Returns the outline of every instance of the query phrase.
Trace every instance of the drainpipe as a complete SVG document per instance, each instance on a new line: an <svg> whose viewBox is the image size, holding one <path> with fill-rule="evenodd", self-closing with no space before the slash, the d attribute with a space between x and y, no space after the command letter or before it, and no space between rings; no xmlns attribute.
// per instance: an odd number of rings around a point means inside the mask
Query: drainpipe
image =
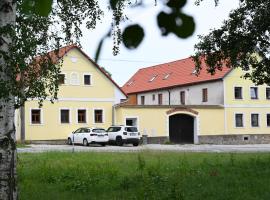
<svg viewBox="0 0 270 200"><path fill-rule="evenodd" d="M171 105L171 93L169 89L168 92L169 96L169 100L168 104Z"/></svg>

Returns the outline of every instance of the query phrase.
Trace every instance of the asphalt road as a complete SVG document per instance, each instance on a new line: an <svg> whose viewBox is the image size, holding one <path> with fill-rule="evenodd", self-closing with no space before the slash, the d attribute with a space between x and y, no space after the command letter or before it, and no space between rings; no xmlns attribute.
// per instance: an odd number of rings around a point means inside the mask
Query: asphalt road
<svg viewBox="0 0 270 200"><path fill-rule="evenodd" d="M153 144L143 145L136 147L131 146L133 145L125 145L120 147L118 146L106 146L104 147L96 145L97 146L91 146L91 145L87 147L81 146L57 145L42 145L32 144L25 148L17 148L18 153L34 153L54 151L70 152L74 151L75 152L129 152L152 151L164 151L187 152L243 152L241 153L248 152L270 152L270 144L260 144L238 145L195 145L191 144L185 145L167 145Z"/></svg>

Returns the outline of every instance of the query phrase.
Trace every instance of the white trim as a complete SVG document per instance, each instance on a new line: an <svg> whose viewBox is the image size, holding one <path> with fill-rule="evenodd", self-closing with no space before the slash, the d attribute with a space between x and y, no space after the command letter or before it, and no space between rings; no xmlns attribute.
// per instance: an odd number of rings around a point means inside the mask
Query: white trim
<svg viewBox="0 0 270 200"><path fill-rule="evenodd" d="M76 108L76 124L88 124L88 109L84 107L78 107L80 108ZM79 123L78 120L78 110L85 110L86 112L86 117L85 115L86 118L86 122L84 123Z"/></svg>
<svg viewBox="0 0 270 200"><path fill-rule="evenodd" d="M65 76L64 79L64 84L60 84L59 86L63 86L68 85L67 73L65 72L60 72L59 75L63 74Z"/></svg>
<svg viewBox="0 0 270 200"><path fill-rule="evenodd" d="M83 73L83 77L82 84L84 86L89 87L93 86L93 80L92 76L93 78L92 74L88 73ZM89 75L90 77L90 85L85 85L84 80L85 75Z"/></svg>
<svg viewBox="0 0 270 200"><path fill-rule="evenodd" d="M266 113L266 127L269 128L270 128L270 124L268 127L267 122L267 115L270 115L270 113Z"/></svg>
<svg viewBox="0 0 270 200"><path fill-rule="evenodd" d="M259 100L259 87L257 86L250 86L249 88L249 92L250 100ZM257 98L253 99L251 96L251 88L257 88Z"/></svg>
<svg viewBox="0 0 270 200"><path fill-rule="evenodd" d="M38 108L34 107L35 108L30 108L29 117L29 122L31 126L37 126L44 125L43 108L42 110L42 108ZM32 120L32 110L40 110L40 123L39 124L35 124L35 122L33 125Z"/></svg>
<svg viewBox="0 0 270 200"><path fill-rule="evenodd" d="M103 108L93 108L93 124L104 124L105 122L105 109ZM96 123L95 120L95 110L102 110L102 123Z"/></svg>
<svg viewBox="0 0 270 200"><path fill-rule="evenodd" d="M185 114L190 116L193 117L194 121L194 128L193 132L194 136L193 138L194 144L198 144L199 142L198 136L200 135L200 120L199 115L194 114L189 112L183 111L177 111L179 112L175 112L167 115L167 121L166 119L167 127L166 125L168 137L169 137L169 117L177 114Z"/></svg>
<svg viewBox="0 0 270 200"><path fill-rule="evenodd" d="M270 97L268 100L267 95L267 91L266 93L268 87L270 90L270 87L268 86L266 86L265 89L265 100L269 101L270 99Z"/></svg>
<svg viewBox="0 0 270 200"><path fill-rule="evenodd" d="M234 112L234 128L238 129L242 129L245 128L245 117L244 113L240 112ZM242 120L243 126L241 127L237 127L236 124L236 115L238 114L242 114Z"/></svg>
<svg viewBox="0 0 270 200"><path fill-rule="evenodd" d="M227 122L227 111L224 107L224 134L227 134L228 133ZM224 78L223 77L223 82L222 80L223 86L223 103L225 106L226 100L226 86Z"/></svg>
<svg viewBox="0 0 270 200"><path fill-rule="evenodd" d="M251 112L250 115L250 127L253 128L260 128L261 123L260 120L260 114L259 113L255 113ZM257 114L258 116L258 126L252 126L252 114Z"/></svg>
<svg viewBox="0 0 270 200"><path fill-rule="evenodd" d="M244 94L243 96L244 92L243 94L244 88L243 86L235 85L233 87L233 96L234 100L239 101L243 101L244 99ZM235 98L235 89L236 87L241 88L241 97L243 97L239 99Z"/></svg>
<svg viewBox="0 0 270 200"><path fill-rule="evenodd" d="M80 85L80 80L79 73L77 72L71 72L70 75L70 85L76 86ZM72 79L72 75L77 75L77 79L76 80L74 79L75 80ZM72 82L73 80L75 82Z"/></svg>
<svg viewBox="0 0 270 200"><path fill-rule="evenodd" d="M113 98L76 98L68 97L66 98L59 98L56 100L57 102L62 101L69 101L84 102L115 102L115 99ZM36 98L31 99L29 98L26 100L31 101L40 101L38 100L40 99ZM48 101L50 101L50 99L48 98L45 99Z"/></svg>
<svg viewBox="0 0 270 200"><path fill-rule="evenodd" d="M270 104L260 105L256 105L242 104L234 104L236 105L230 104L232 105L224 105L224 108L270 108Z"/></svg>
<svg viewBox="0 0 270 200"><path fill-rule="evenodd" d="M65 107L60 107L59 110L59 124L62 125L68 125L72 123L72 119L71 108ZM61 123L61 110L69 110L69 123Z"/></svg>
<svg viewBox="0 0 270 200"><path fill-rule="evenodd" d="M138 130L140 130L139 127L139 116L124 116L124 121L123 125L124 123L127 127L126 121L127 119L132 118L137 120L137 125L136 126Z"/></svg>

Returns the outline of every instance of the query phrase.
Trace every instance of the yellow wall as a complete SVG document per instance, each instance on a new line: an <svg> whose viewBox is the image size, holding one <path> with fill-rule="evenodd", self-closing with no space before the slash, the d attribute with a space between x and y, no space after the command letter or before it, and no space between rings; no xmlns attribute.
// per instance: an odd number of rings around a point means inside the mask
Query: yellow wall
<svg viewBox="0 0 270 200"><path fill-rule="evenodd" d="M253 82L248 79L239 78L245 73L240 69L236 69L232 71L225 77L224 81L225 87L225 94L224 92L225 98L225 105L234 105L238 104L245 105L268 105L270 104L270 100L266 100L266 85L262 85L258 86L258 99L251 99L250 96L250 87L256 86ZM234 96L234 87L242 87L242 91L243 99L235 99Z"/></svg>
<svg viewBox="0 0 270 200"><path fill-rule="evenodd" d="M116 119L117 119L116 123L125 125L125 117L138 117L138 125L139 131L143 134L145 134L145 130L147 135L152 137L157 136L169 136L168 124L169 122L169 116L166 112L172 109L170 108L154 108L140 107L142 108L134 107L120 107L116 109ZM192 109L198 112L198 135L217 135L224 134L224 109L221 108L213 109L202 108L198 109ZM187 112L177 112L173 114L181 113L188 114ZM156 134L154 136L152 129L155 129Z"/></svg>
<svg viewBox="0 0 270 200"><path fill-rule="evenodd" d="M250 99L250 87L257 86L253 82L247 79L239 78L243 75L243 71L239 69L235 69L225 77L224 81L225 87L225 100L226 124L226 134L270 134L270 129L267 125L266 120L266 114L270 112L270 100L266 98L266 85L262 85L258 86L258 99ZM241 113L245 116L243 117L244 121L244 127L240 128L241 127L235 127L235 113ZM251 113L259 113L259 127L251 127ZM234 99L234 87L238 86L242 87L242 93L243 99Z"/></svg>
<svg viewBox="0 0 270 200"><path fill-rule="evenodd" d="M62 72L67 74L67 79L68 85L60 85L60 90L58 96L59 98L63 97L90 98L114 98L114 86L111 81L94 66L85 56L81 54L79 50L75 49L71 49L66 55L65 54L62 68ZM78 72L79 76L80 85L69 85L70 80L70 76L72 72ZM92 86L83 86L83 74L88 73L92 75ZM72 58L76 58L78 62L72 62Z"/></svg>
<svg viewBox="0 0 270 200"><path fill-rule="evenodd" d="M91 102L93 103L85 102L68 102L68 101L51 104L49 101L45 102L43 107L41 108L43 113L43 117L42 124L37 124L31 125L30 119L31 115L30 110L34 108L38 108L37 102L32 101L27 103L25 107L26 111L25 115L26 121L26 140L46 140L67 139L68 134L80 127L99 127L107 129L112 123L112 103L106 102ZM71 113L71 122L68 124L60 124L60 108L69 108ZM104 109L104 123L100 123L94 124L94 108ZM81 108L87 109L87 119L88 117L87 123L77 123L77 109Z"/></svg>
<svg viewBox="0 0 270 200"><path fill-rule="evenodd" d="M67 78L67 85L60 85L60 90L58 96L59 100L53 104L46 100L42 108L43 118L43 123L38 125L31 125L31 109L38 108L38 104L36 100L27 101L25 105L25 140L47 140L66 139L68 134L80 127L97 127L108 128L112 123L112 107L115 99L115 85L102 73L77 49L73 49L68 52L64 59L62 69L62 73L65 73ZM71 124L60 124L60 108L69 108L71 113ZM98 124L93 124L94 108L103 109L105 119L104 123ZM77 124L77 109L81 108L87 109L87 113L88 123L82 124ZM72 72L78 72L80 83L79 85L70 85L70 76ZM83 82L84 81L83 76L84 73L91 74L92 82L92 86L85 86ZM76 62L73 62L75 58Z"/></svg>

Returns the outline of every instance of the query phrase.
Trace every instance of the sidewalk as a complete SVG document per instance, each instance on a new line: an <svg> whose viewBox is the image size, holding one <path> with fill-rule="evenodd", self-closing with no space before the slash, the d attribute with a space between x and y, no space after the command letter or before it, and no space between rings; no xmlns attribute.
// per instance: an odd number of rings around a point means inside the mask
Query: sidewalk
<svg viewBox="0 0 270 200"><path fill-rule="evenodd" d="M73 146L65 145L42 145L32 144L25 148L17 148L18 153L34 153L54 151L69 152L75 151L76 152L130 152L151 151L165 151L188 152L243 152L270 152L270 144L260 144L238 145L195 145L191 144L185 145L166 145L154 144L142 145L137 147L129 146L108 146L110 145L104 147L100 146L90 146L86 147L82 146L74 146L73 150Z"/></svg>

